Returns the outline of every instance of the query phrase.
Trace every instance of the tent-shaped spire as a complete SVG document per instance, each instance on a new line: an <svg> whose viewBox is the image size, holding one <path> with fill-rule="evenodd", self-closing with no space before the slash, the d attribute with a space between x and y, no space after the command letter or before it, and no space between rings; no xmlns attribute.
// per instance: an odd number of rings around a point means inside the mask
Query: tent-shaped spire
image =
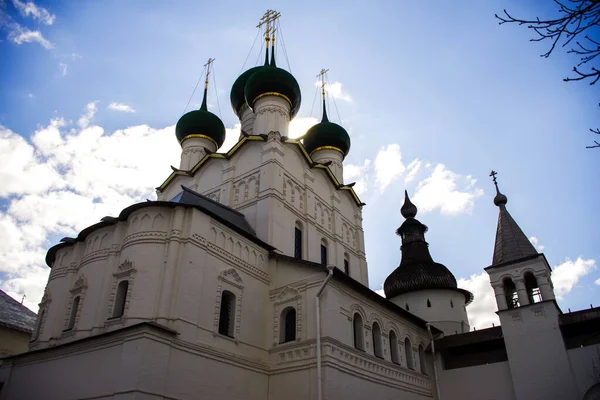
<svg viewBox="0 0 600 400"><path fill-rule="evenodd" d="M499 191L496 179L496 172L492 171L491 175L493 179L497 194L494 199L494 204L499 207L499 213L495 244L492 265L496 265L521 259L530 256L538 254L534 247L513 218L506 208L507 197Z"/></svg>

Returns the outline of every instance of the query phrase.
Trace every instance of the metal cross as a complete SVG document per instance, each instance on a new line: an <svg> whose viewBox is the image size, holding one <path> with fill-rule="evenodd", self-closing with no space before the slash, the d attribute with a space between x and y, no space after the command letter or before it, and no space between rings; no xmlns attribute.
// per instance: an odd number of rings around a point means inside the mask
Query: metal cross
<svg viewBox="0 0 600 400"><path fill-rule="evenodd" d="M497 184L497 180L496 178L497 172L493 170L492 170L489 176L491 176L493 180L494 184Z"/></svg>
<svg viewBox="0 0 600 400"><path fill-rule="evenodd" d="M256 28L259 28L266 24L265 38L266 37L268 37L271 31L272 27L272 23L273 23L280 17L280 13L274 10L268 9L265 13L261 18L259 23Z"/></svg>
<svg viewBox="0 0 600 400"><path fill-rule="evenodd" d="M327 69L321 69L320 73L316 76L319 78L320 77L321 81L322 95L324 100L325 98L325 85L324 78L325 74L330 70Z"/></svg>
<svg viewBox="0 0 600 400"><path fill-rule="evenodd" d="M208 68L207 69L205 81L205 87L208 87L209 78L210 70L212 63L216 60L213 58L209 58L206 64L204 64L204 67Z"/></svg>

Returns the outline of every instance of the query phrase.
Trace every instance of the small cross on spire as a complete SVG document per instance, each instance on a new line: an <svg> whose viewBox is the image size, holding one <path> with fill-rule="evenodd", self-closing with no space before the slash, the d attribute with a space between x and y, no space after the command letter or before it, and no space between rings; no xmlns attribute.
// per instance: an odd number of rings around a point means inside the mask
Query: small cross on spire
<svg viewBox="0 0 600 400"><path fill-rule="evenodd" d="M328 69L321 69L321 70L317 76L317 77L321 79L322 97L324 101L325 99L325 79L324 81L325 74L330 70Z"/></svg>
<svg viewBox="0 0 600 400"><path fill-rule="evenodd" d="M492 170L489 176L493 178L492 179L495 185L497 186L497 177L496 179L497 172L493 170Z"/></svg>
<svg viewBox="0 0 600 400"><path fill-rule="evenodd" d="M209 58L206 64L204 64L204 67L206 67L206 73L205 84L205 88L209 87L208 86L209 78L210 71L212 64L215 60L214 58Z"/></svg>

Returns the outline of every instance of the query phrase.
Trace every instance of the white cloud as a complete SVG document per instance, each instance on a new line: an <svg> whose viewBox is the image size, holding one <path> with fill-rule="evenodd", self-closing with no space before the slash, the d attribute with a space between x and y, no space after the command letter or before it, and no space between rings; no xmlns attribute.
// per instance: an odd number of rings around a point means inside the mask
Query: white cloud
<svg viewBox="0 0 600 400"><path fill-rule="evenodd" d="M383 192L390 183L403 174L406 168L402 162L402 157L400 147L398 144L392 144L381 148L375 158L374 165L376 182L380 192Z"/></svg>
<svg viewBox="0 0 600 400"><path fill-rule="evenodd" d="M337 99L348 102L352 102L352 98L347 92L343 91L341 82L336 81L331 83L327 82L325 87L327 94L333 98L333 99ZM315 81L315 86L320 88L322 84L320 80Z"/></svg>
<svg viewBox="0 0 600 400"><path fill-rule="evenodd" d="M294 139L299 137L303 135L307 132L309 128L316 124L320 121L315 118L311 117L304 117L300 118L294 118L291 122L289 126L288 137Z"/></svg>
<svg viewBox="0 0 600 400"><path fill-rule="evenodd" d="M222 146L218 150L219 152L224 153L228 151L239 141L239 137L241 132L241 123L236 123L233 128L226 128L226 135L225 140Z"/></svg>
<svg viewBox="0 0 600 400"><path fill-rule="evenodd" d="M91 102L86 105L86 110L85 114L81 115L78 121L78 123L79 127L83 129L87 127L88 126L95 115L97 111L97 109L96 105L97 101L93 101L95 102Z"/></svg>
<svg viewBox="0 0 600 400"><path fill-rule="evenodd" d="M113 102L109 104L108 109L116 111L131 113L134 113L135 111L132 107L123 103Z"/></svg>
<svg viewBox="0 0 600 400"><path fill-rule="evenodd" d="M177 165L181 150L174 136L174 126L156 130L144 125L130 127L107 134L102 127L91 125L96 108L95 103L89 103L76 126L71 126L61 118L53 119L48 126L39 128L31 137L31 143L9 129L0 126L0 179L0 199L8 205L0 211L0 262L1 288L18 300L26 293L25 305L37 311L37 304L42 295L49 271L44 262L45 253L51 244L49 235L76 235L80 230L107 215L116 215L126 206L154 197L154 188L170 173L169 164Z"/></svg>
<svg viewBox="0 0 600 400"><path fill-rule="evenodd" d="M596 280L595 279L595 283L596 285L600 285L600 278Z"/></svg>
<svg viewBox="0 0 600 400"><path fill-rule="evenodd" d="M552 275L552 282L553 280L555 294L558 299L562 299L565 295L569 293L582 277L597 269L596 268L596 262L592 259L585 260L581 257L578 257L577 260L573 261L567 258L564 262L557 266L555 266Z"/></svg>
<svg viewBox="0 0 600 400"><path fill-rule="evenodd" d="M55 15L50 14L45 8L38 6L31 1L25 2L18 0L12 0L14 7L19 11L22 16L26 17L30 16L34 18L34 19L47 25L52 25L55 19Z"/></svg>
<svg viewBox="0 0 600 400"><path fill-rule="evenodd" d="M369 179L371 167L371 160L365 159L363 165L358 165L348 164L344 166L343 175L343 179L344 183L351 183L353 180L355 183L353 190L359 195L366 192L368 188L368 184L367 183Z"/></svg>
<svg viewBox="0 0 600 400"><path fill-rule="evenodd" d="M457 283L459 288L465 289L473 293L475 299L467 308L469 319L471 329L483 329L491 327L492 324L499 325L499 319L495 313L497 309L494 292L490 284L489 277L485 271L479 274L474 274L467 278L460 278Z"/></svg>
<svg viewBox="0 0 600 400"><path fill-rule="evenodd" d="M538 251L543 251L544 247L544 246L539 244L539 241L537 237L533 236L529 238L530 241L533 245Z"/></svg>
<svg viewBox="0 0 600 400"><path fill-rule="evenodd" d="M475 186L476 180L468 176L464 177L449 170L442 164L437 164L430 176L420 182L413 197L411 198L421 212L425 213L437 209L444 215L455 215L472 211L476 199L484 194L483 190Z"/></svg>
<svg viewBox="0 0 600 400"><path fill-rule="evenodd" d="M416 176L420 169L422 165L422 163L419 159L415 159L406 167L407 173L404 180L405 184L411 182Z"/></svg>
<svg viewBox="0 0 600 400"><path fill-rule="evenodd" d="M9 40L18 45L25 43L37 42L46 49L51 49L55 46L51 42L44 38L40 31L32 31L16 23L12 23L8 25L9 30L8 37Z"/></svg>
<svg viewBox="0 0 600 400"><path fill-rule="evenodd" d="M73 60L81 59L84 57L76 53L72 53L71 56Z"/></svg>
<svg viewBox="0 0 600 400"><path fill-rule="evenodd" d="M68 65L63 63L59 63L59 65L61 69L62 76L66 76L67 74Z"/></svg>
<svg viewBox="0 0 600 400"><path fill-rule="evenodd" d="M34 94L30 93L26 96L31 99L35 99L36 97Z"/></svg>

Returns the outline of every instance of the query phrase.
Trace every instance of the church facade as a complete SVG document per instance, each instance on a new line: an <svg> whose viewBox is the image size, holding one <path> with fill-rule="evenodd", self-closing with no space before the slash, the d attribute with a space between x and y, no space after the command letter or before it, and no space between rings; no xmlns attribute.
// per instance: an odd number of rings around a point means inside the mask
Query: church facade
<svg viewBox="0 0 600 400"><path fill-rule="evenodd" d="M500 208L494 263L486 269L495 292L502 326L471 333L466 309L474 296L459 287L449 269L431 258L425 238L427 227L416 219L417 209L406 195L401 211L405 220L397 232L402 242L401 263L384 282L385 298L369 289L362 219L362 203L349 183L343 182L343 160L350 150L350 137L343 127L328 120L323 93L323 118L300 139L288 138L289 124L300 108L301 92L293 75L275 64L273 23L278 14L268 12L263 19L266 29L265 63L243 73L232 85L231 104L243 127L239 140L226 154L217 152L226 137L223 122L206 108L206 87L201 108L183 115L175 128L182 150L180 164L157 189L157 200L128 206L117 217L107 217L49 249L46 259L51 271L28 352L4 359L0 367L0 399L306 399L369 398L396 399L581 399L595 382L590 378L598 340L592 333L600 320L600 310L562 314L554 298L548 262L533 249L506 209L506 197L498 192L495 201Z"/></svg>

